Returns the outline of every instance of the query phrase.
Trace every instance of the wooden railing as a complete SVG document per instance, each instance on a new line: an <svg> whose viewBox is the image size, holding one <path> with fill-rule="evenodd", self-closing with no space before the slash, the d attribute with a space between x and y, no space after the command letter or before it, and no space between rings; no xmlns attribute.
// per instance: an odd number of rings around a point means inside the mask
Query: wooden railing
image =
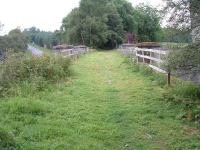
<svg viewBox="0 0 200 150"><path fill-rule="evenodd" d="M72 57L70 58L79 57L81 55L86 53L89 52L89 48L85 46L76 46L68 48L69 47L64 48L60 46L61 47L59 47L55 49L54 48L54 52L62 55L65 57Z"/></svg>
<svg viewBox="0 0 200 150"><path fill-rule="evenodd" d="M137 62L140 62L149 64L149 68L150 67L155 70L162 73L167 73L165 69L163 68L161 64L163 63L163 59L167 53L166 51L151 49L147 49L135 48L136 52Z"/></svg>
<svg viewBox="0 0 200 150"><path fill-rule="evenodd" d="M138 60L136 61L139 63L144 63L148 64L151 68L159 72L167 74L168 72L162 66L163 58L167 55L167 51L161 50L151 49L139 48L134 46L130 46L126 47L121 46L120 49L121 53L125 55L126 55Z"/></svg>

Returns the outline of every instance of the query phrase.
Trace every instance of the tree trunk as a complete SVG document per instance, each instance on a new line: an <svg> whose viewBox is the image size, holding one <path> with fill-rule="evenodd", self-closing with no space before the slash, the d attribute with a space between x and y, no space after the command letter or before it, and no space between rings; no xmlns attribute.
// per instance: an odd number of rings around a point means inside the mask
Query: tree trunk
<svg viewBox="0 0 200 150"><path fill-rule="evenodd" d="M200 0L190 0L190 9L191 23L192 33L191 31L192 41L194 44L199 43L200 43Z"/></svg>

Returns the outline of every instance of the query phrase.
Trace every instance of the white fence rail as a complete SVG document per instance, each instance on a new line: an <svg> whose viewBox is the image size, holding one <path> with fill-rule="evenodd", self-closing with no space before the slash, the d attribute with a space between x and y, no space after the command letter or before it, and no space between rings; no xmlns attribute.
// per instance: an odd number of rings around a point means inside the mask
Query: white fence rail
<svg viewBox="0 0 200 150"><path fill-rule="evenodd" d="M152 49L148 49L133 47L125 47L121 46L120 49L121 53L128 56L132 57L136 57L138 63L145 63L149 65L149 67L150 67L155 70L159 72L167 74L168 73L162 66L163 58L167 55L167 51Z"/></svg>

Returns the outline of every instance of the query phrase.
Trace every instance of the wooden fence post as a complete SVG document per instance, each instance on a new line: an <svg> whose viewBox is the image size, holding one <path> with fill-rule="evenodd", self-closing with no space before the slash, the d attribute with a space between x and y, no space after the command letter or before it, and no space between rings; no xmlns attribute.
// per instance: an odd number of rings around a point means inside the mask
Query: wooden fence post
<svg viewBox="0 0 200 150"><path fill-rule="evenodd" d="M167 76L169 76L167 78L168 82L168 86L172 85L171 84L171 72L169 71Z"/></svg>
<svg viewBox="0 0 200 150"><path fill-rule="evenodd" d="M143 63L145 63L144 54L145 56L144 51L142 51L143 58L141 59L143 59Z"/></svg>

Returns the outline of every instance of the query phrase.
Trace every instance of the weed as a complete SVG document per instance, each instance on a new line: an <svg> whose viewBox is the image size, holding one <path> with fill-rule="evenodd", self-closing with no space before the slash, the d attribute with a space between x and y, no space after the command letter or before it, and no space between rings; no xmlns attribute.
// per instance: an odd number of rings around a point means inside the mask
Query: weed
<svg viewBox="0 0 200 150"><path fill-rule="evenodd" d="M49 87L49 90L43 90L31 95L26 92L23 96L19 95L17 96L0 98L0 125L5 133L13 133L12 137L15 139L10 143L17 143L21 149L68 149L72 150L83 149L92 149L99 150L106 149L110 150L133 149L166 149L199 149L199 137L200 133L197 127L191 134L187 134L196 126L191 122L191 126L187 125L182 120L177 119L183 112L181 105L173 105L170 103L162 100L162 93L164 93L164 89L157 85L153 85L150 77L144 76L139 72L134 72L130 69L130 65L123 63L124 59L121 55L114 51L107 52L96 52L85 55L78 60L73 62L72 68L74 72L74 76L70 77L68 81L59 82ZM27 85L23 83L24 89Z"/></svg>
<svg viewBox="0 0 200 150"><path fill-rule="evenodd" d="M2 70L0 76L0 92L2 95L6 95L13 92L16 94L19 92L15 89L21 89L19 88L20 86L22 90L25 87L29 89L32 89L32 91L39 91L44 89L48 83L49 82L55 82L64 78L68 77L70 74L70 60L67 58L63 58L62 56L56 55L46 54L40 57L33 56L28 54L12 54L14 53L7 55L7 60L6 58L2 65L1 63L1 68ZM27 86L27 85L31 87L29 88Z"/></svg>

